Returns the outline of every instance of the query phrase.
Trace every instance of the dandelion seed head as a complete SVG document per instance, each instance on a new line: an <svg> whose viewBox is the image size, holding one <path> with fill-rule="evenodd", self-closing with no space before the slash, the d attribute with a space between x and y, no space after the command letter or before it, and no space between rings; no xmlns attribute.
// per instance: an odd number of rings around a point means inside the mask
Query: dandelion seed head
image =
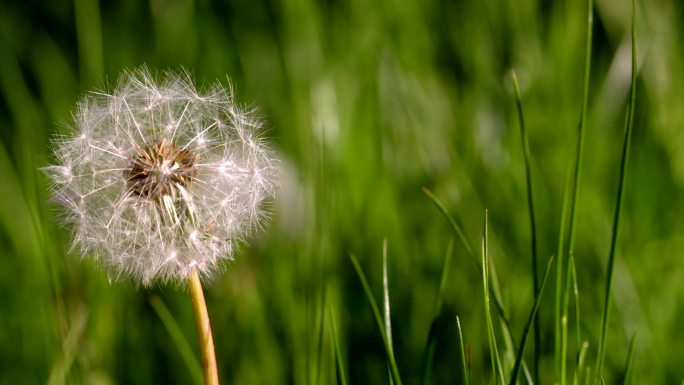
<svg viewBox="0 0 684 385"><path fill-rule="evenodd" d="M222 260L232 259L235 247L255 230L263 226L265 202L274 196L277 185L277 163L261 136L261 123L252 112L242 109L235 102L232 90L217 83L204 93L197 90L187 74L167 73L159 84L145 68L122 74L113 92L91 93L80 102L74 116L74 133L70 136L56 139L54 149L55 164L44 169L51 181L53 198L62 208L62 218L73 230L73 246L83 255L92 255L106 268L113 280L129 278L146 286L159 282L183 283L194 268L205 278L216 272Z"/></svg>

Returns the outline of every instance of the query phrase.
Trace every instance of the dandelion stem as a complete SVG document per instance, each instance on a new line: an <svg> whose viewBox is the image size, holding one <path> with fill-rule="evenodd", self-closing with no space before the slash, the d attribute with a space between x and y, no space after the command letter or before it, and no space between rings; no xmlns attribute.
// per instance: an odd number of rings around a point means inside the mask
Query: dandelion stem
<svg viewBox="0 0 684 385"><path fill-rule="evenodd" d="M189 291L192 301L195 317L204 373L204 385L217 385L219 384L214 346L210 323L205 300L201 284L197 270L193 270L188 279Z"/></svg>

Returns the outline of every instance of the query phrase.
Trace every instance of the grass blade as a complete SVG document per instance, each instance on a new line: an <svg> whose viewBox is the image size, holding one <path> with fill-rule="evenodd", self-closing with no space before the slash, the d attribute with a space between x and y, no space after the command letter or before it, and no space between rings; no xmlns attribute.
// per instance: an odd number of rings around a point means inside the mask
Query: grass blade
<svg viewBox="0 0 684 385"><path fill-rule="evenodd" d="M442 311L443 302L444 294L445 290L448 279L449 268L451 264L454 243L452 239L450 239L447 248L443 262L442 267L439 286L435 301L434 316L435 320Z"/></svg>
<svg viewBox="0 0 684 385"><path fill-rule="evenodd" d="M622 377L623 378L622 385L628 385L631 381L632 372L633 364L634 356L633 358L634 353L636 337L637 333L634 332L630 340L630 342L627 356L625 366Z"/></svg>
<svg viewBox="0 0 684 385"><path fill-rule="evenodd" d="M564 372L566 365L564 358L563 358L567 351L567 346L563 339L563 327L567 325L567 308L563 307L563 299L566 292L563 287L564 279L564 244L565 228L568 205L570 175L569 171L566 175L566 179L561 208L561 217L559 229L558 254L558 260L556 264L556 283L555 292L554 345L555 349L554 353L556 373L557 378L559 378L562 385L564 385L564 381L565 377ZM568 171L570 167L568 164Z"/></svg>
<svg viewBox="0 0 684 385"><path fill-rule="evenodd" d="M80 342L87 331L88 315L84 309L79 308L76 313L73 319L68 332L62 343L62 350L57 360L53 363L47 383L49 385L56 385L72 383L75 380L69 378L69 374L77 359L80 349Z"/></svg>
<svg viewBox="0 0 684 385"><path fill-rule="evenodd" d="M568 240L569 249L569 253L574 250L576 215L576 209L578 200L581 177L581 166L583 157L584 141L584 135L586 127L588 104L588 97L590 85L592 44L593 18L593 0L588 0L587 7L587 21L586 40L585 63L584 70L583 95L578 132L577 151L576 156L574 186L573 196L571 204L570 220Z"/></svg>
<svg viewBox="0 0 684 385"><path fill-rule="evenodd" d="M466 236L461 227L449 213L446 208L440 200L427 188L423 187L422 190L427 196L431 200L444 216L447 220L459 238L462 242L468 254L477 259L474 249L472 245Z"/></svg>
<svg viewBox="0 0 684 385"><path fill-rule="evenodd" d="M473 246L465 235L461 227L449 213L441 201L427 188L423 187L422 190L426 195L434 204L444 216L465 247L468 254L472 257L481 273L483 272L481 261L475 253ZM490 287L499 316L503 319L507 326L509 333L510 331L510 323L505 310L503 306L497 280L496 274L492 273L492 279Z"/></svg>
<svg viewBox="0 0 684 385"><path fill-rule="evenodd" d="M377 326L381 334L388 359L392 376L393 379L396 385L400 385L402 384L393 351L387 337L382 317L365 275L356 258L352 253L350 258L364 289L366 295L376 321Z"/></svg>
<svg viewBox="0 0 684 385"><path fill-rule="evenodd" d="M465 349L464 344L465 346L460 320L458 316L456 316L456 322L458 331L459 343L461 358L461 363L463 372L462 383L465 385L470 385L468 369L467 358Z"/></svg>
<svg viewBox="0 0 684 385"><path fill-rule="evenodd" d="M636 9L635 0L632 0L632 13L631 28L632 50L632 68L630 97L629 101L623 145L619 180L610 249L606 274L604 305L603 306L601 329L598 350L596 369L596 374L597 382L601 375L605 354L605 343L608 321L610 315L612 286L620 218L622 210L622 205L624 197L624 190L628 160L634 121L634 112L636 100L637 58L635 15Z"/></svg>
<svg viewBox="0 0 684 385"><path fill-rule="evenodd" d="M531 172L529 143L524 120L519 85L515 71L512 71L512 77L515 94L515 99L519 122L524 160L526 179L527 196L531 233L531 265L533 280L533 291L535 294L535 302L537 302L536 296L540 294L539 285L537 242L537 236L534 205L532 177ZM541 345L541 332L538 318L534 317L534 375L535 383L540 383L539 378L539 365ZM524 343L522 340L519 348L524 348Z"/></svg>
<svg viewBox="0 0 684 385"><path fill-rule="evenodd" d="M503 371L498 351L497 343L491 315L490 306L489 279L488 239L488 217L487 210L485 210L482 243L482 262L483 270L482 274L483 280L484 302L486 317L488 337L490 352L490 356L492 368L495 372L501 384L505 384Z"/></svg>
<svg viewBox="0 0 684 385"><path fill-rule="evenodd" d="M388 280L387 251L387 237L383 241L383 312L386 338L388 342L389 349L393 352L392 334L391 321L391 315L389 295ZM388 368L389 374L389 381L390 385L394 384L393 383L391 373L391 369Z"/></svg>
<svg viewBox="0 0 684 385"><path fill-rule="evenodd" d="M587 367L586 375L585 378L584 385L588 385L591 384L592 374L592 369L591 367Z"/></svg>
<svg viewBox="0 0 684 385"><path fill-rule="evenodd" d="M582 376L584 372L584 365L586 361L586 356L589 346L588 341L585 341L581 346L577 355L577 363L575 368L573 385L579 385L581 381ZM584 378L590 378L588 370Z"/></svg>
<svg viewBox="0 0 684 385"><path fill-rule="evenodd" d="M434 360L434 354L437 344L437 338L438 321L442 311L443 299L447 281L448 279L448 273L452 255L454 242L450 238L447 249L443 262L439 286L437 291L433 313L433 318L431 322L426 348L423 354L423 373L422 384L426 384L430 383L432 364ZM460 324L459 326L459 333L460 331Z"/></svg>
<svg viewBox="0 0 684 385"><path fill-rule="evenodd" d="M576 360L579 360L581 345L580 313L579 298L579 292L577 282L574 259L573 255L570 253L568 263L563 300L563 311L561 321L561 381L561 385L565 385L567 376L567 368L568 324L568 316L571 289L574 296L577 347L578 351ZM576 366L580 364L576 361Z"/></svg>
<svg viewBox="0 0 684 385"><path fill-rule="evenodd" d="M203 372L194 352L179 326L168 309L160 298L157 295L149 297L149 301L154 311L156 312L162 323L171 337L188 369L194 382L199 385L203 384Z"/></svg>
<svg viewBox="0 0 684 385"><path fill-rule="evenodd" d="M341 351L338 337L334 313L332 303L330 292L328 290L327 300L327 304L332 337L337 372L339 380L341 385L347 385L345 370Z"/></svg>
<svg viewBox="0 0 684 385"><path fill-rule="evenodd" d="M576 340L578 352L577 354L578 366L582 347L581 339L580 309L579 296L579 292L576 273L575 266L575 261L573 256L570 256L569 267L570 277L572 281L573 292L574 296L575 312L576 336Z"/></svg>
<svg viewBox="0 0 684 385"><path fill-rule="evenodd" d="M587 0L587 16L584 73L582 99L577 141L577 146L575 162L575 168L572 199L571 204L569 229L568 238L568 255L572 255L574 251L577 205L579 194L584 143L584 135L586 127L591 70L591 60L593 37L593 0ZM559 293L564 284L560 279L560 275L557 275L556 317L555 321L556 345L556 357L565 357L567 353L567 345L561 343L561 352L558 351L559 334L562 333L561 328L561 323L564 318L567 328L567 306L563 311L563 315L560 310L562 293ZM559 252L558 256L559 260L557 266L559 271L566 270L565 279L567 283L568 276L567 259L562 251L562 247L564 227L561 226L561 232L559 243ZM561 385L565 385L566 381L565 371L567 364L565 360L560 360L560 381ZM565 221L565 206L562 213L562 220Z"/></svg>
<svg viewBox="0 0 684 385"><path fill-rule="evenodd" d="M545 274L538 292L535 297L535 301L525 326L516 357L515 363L513 367L511 377L509 383L511 385L515 385L520 369L528 335L536 316L544 289L546 285L553 261L553 257L551 257L548 262Z"/></svg>
<svg viewBox="0 0 684 385"><path fill-rule="evenodd" d="M316 348L317 352L315 370L314 377L314 384L321 384L321 379L323 362L324 346L325 318L325 298L322 294L320 297L320 301L317 307L320 306L320 312L315 312L319 315L317 325L317 331Z"/></svg>
<svg viewBox="0 0 684 385"><path fill-rule="evenodd" d="M450 214L442 202L428 189L423 186L422 190L438 209L449 223L454 231L462 242L468 253L473 259L481 274L483 273L483 267L482 262L475 253L472 245L465 235L461 227ZM490 286L492 297L499 316L503 322L504 326L504 331L506 334L506 338L509 338L515 347L515 341L512 336L510 322L503 304L498 283L498 279L494 268L492 265L492 271L488 273L490 280ZM524 360L523 362L523 369L527 378L530 379L529 371ZM532 380L527 382L533 384Z"/></svg>

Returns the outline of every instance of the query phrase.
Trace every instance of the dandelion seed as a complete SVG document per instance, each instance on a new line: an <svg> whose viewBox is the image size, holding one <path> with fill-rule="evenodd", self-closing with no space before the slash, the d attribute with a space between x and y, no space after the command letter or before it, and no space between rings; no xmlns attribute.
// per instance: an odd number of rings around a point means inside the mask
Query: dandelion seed
<svg viewBox="0 0 684 385"><path fill-rule="evenodd" d="M51 180L54 200L62 207L64 221L73 227L74 245L84 255L92 255L102 263L115 280L128 277L147 286L157 282L181 283L187 280L194 269L205 278L215 272L223 259L232 259L235 245L260 226L265 215L264 202L273 196L276 185L276 167L271 152L259 137L261 122L251 113L236 105L231 91L216 83L207 93L200 93L193 85L188 75L166 74L161 83L157 83L145 68L123 74L112 93L91 93L80 102L76 111L73 136L55 140L55 164L45 169Z"/></svg>

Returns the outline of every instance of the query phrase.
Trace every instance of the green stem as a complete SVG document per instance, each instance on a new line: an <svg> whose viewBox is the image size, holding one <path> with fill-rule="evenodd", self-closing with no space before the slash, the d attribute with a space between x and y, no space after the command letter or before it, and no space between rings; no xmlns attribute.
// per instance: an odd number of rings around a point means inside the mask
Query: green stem
<svg viewBox="0 0 684 385"><path fill-rule="evenodd" d="M581 110L579 123L573 192L571 203L568 236L568 259L563 253L559 254L559 272L565 270L565 283L569 279L568 262L570 257L574 254L575 235L577 208L581 178L581 167L582 163L585 131L587 120L588 103L591 72L591 61L593 33L593 0L587 0L587 16L584 73ZM555 323L556 331L556 357L561 357L560 366L560 385L566 385L566 371L567 363L564 358L567 354L567 334L568 310L566 306L561 309L561 301L563 282L558 274L556 305L556 318ZM559 251L562 251L562 244L559 244ZM564 218L565 213L561 214Z"/></svg>
<svg viewBox="0 0 684 385"><path fill-rule="evenodd" d="M600 338L599 340L596 369L596 384L600 383L605 355L605 345L608 323L611 307L612 286L616 259L617 240L619 231L619 226L624 195L625 180L634 121L634 114L636 99L637 59L635 16L636 9L635 0L632 0L631 42L632 46L632 62L631 87L622 152L622 155L618 188L609 255L606 274L605 289L605 294L603 307Z"/></svg>
<svg viewBox="0 0 684 385"><path fill-rule="evenodd" d="M530 153L522 106L520 91L517 78L515 71L513 71L512 76L515 94L515 101L518 114L525 168L528 208L531 232L531 264L533 280L533 292L535 296L535 302L540 291L539 288L538 259L537 250L537 236L535 216L532 179L530 161ZM533 317L534 343L534 379L535 383L539 383L539 363L541 352L541 331L538 317ZM520 347L525 346L522 342Z"/></svg>
<svg viewBox="0 0 684 385"><path fill-rule="evenodd" d="M191 272L188 281L189 291L192 301L201 353L204 375L204 385L219 385L217 367L213 340L210 323L205 300L199 276L196 269Z"/></svg>
<svg viewBox="0 0 684 385"><path fill-rule="evenodd" d="M497 345L496 336L491 315L490 304L489 281L488 237L488 212L485 208L482 243L482 272L485 314L486 318L492 370L496 373L494 382L500 384L505 384L504 376ZM498 374L498 380L497 382L496 374Z"/></svg>
<svg viewBox="0 0 684 385"><path fill-rule="evenodd" d="M335 317L332 304L332 298L329 289L328 291L326 300L329 314L329 319L331 330L335 359L337 366L337 374L339 378L341 385L347 385L346 377L343 360L336 326Z"/></svg>
<svg viewBox="0 0 684 385"><path fill-rule="evenodd" d="M390 371L395 385L401 385L402 383L392 347L390 341L388 340L383 320L369 284L364 273L355 256L351 253L350 258L364 289L366 295L376 321L377 326L381 333L390 368Z"/></svg>

